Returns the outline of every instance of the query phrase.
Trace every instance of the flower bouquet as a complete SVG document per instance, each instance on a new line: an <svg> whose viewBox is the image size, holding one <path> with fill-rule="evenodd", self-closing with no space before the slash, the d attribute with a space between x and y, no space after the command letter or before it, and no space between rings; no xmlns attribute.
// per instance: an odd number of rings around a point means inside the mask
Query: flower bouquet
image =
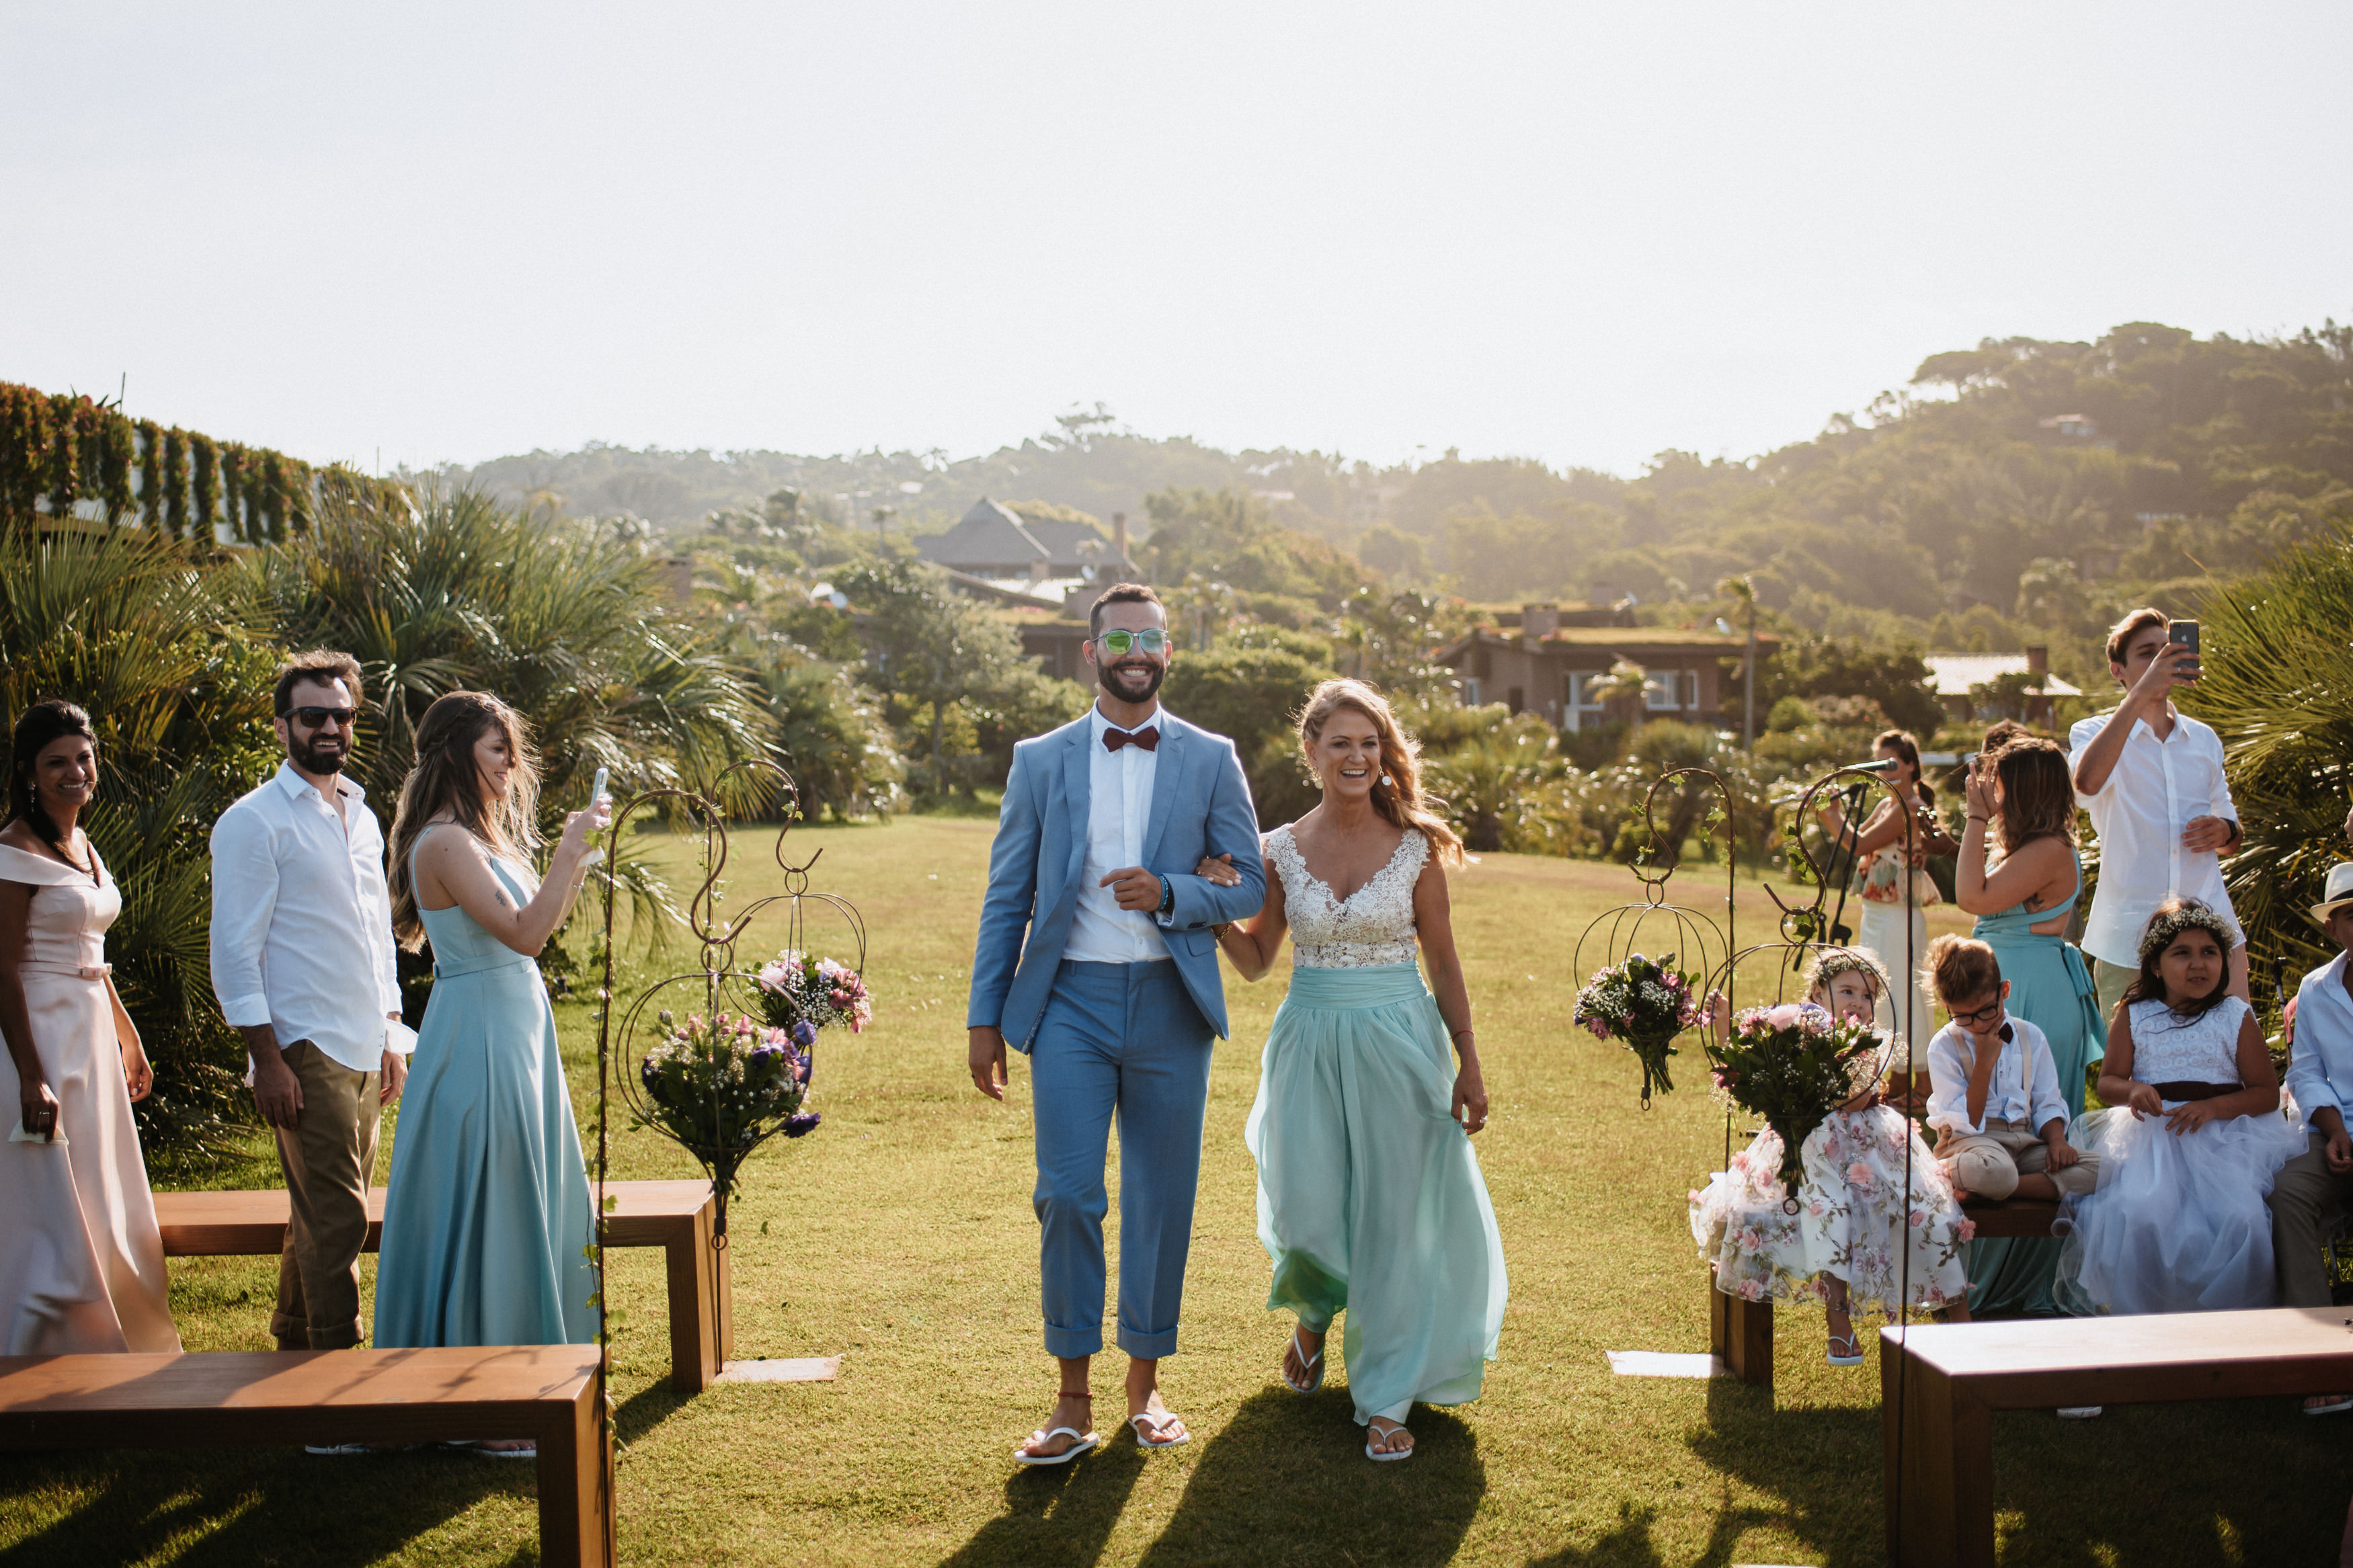
<svg viewBox="0 0 2353 1568"><path fill-rule="evenodd" d="M1675 1054L1671 1042L1684 1030L1712 1022L1722 998L1712 993L1703 999L1695 992L1695 976L1674 970L1675 956L1671 953L1654 961L1637 952L1620 963L1598 970L1577 994L1573 1019L1600 1039L1622 1038L1641 1061L1645 1071L1641 1097L1646 1105L1655 1087L1661 1092L1672 1090L1666 1058Z"/></svg>
<svg viewBox="0 0 2353 1568"><path fill-rule="evenodd" d="M1875 1078L1881 1036L1868 1024L1837 1020L1819 1006L1793 1003L1746 1010L1736 1016L1728 1039L1707 1046L1715 1087L1727 1100L1764 1119L1782 1145L1777 1176L1791 1204L1802 1173L1802 1148L1807 1139L1832 1110L1869 1087Z"/></svg>
<svg viewBox="0 0 2353 1568"><path fill-rule="evenodd" d="M804 1048L814 1042L814 1031L842 1024L857 1034L872 1019L871 995L859 972L828 958L818 958L787 947L761 968L755 976L767 1022L777 1028L795 1029L805 1023L813 1031Z"/></svg>
<svg viewBox="0 0 2353 1568"><path fill-rule="evenodd" d="M659 1037L640 1063L640 1079L647 1096L636 1124L664 1131L707 1163L723 1201L734 1191L736 1171L755 1146L779 1131L790 1137L803 1136L818 1125L819 1114L802 1110L808 1092L816 1028L805 1023L791 1031L723 1011L709 1020L696 1013L680 1023L666 1010L659 1014Z"/></svg>

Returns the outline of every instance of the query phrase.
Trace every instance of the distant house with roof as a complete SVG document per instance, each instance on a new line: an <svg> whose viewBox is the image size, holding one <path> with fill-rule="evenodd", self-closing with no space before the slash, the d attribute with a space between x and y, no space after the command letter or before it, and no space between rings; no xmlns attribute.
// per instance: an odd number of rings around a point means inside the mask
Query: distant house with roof
<svg viewBox="0 0 2353 1568"><path fill-rule="evenodd" d="M1746 645L1744 634L1633 625L1629 607L1526 605L1516 613L1493 612L1485 623L1435 651L1432 661L1456 670L1461 700L1470 705L1501 701L1514 712L1533 712L1570 732L1599 724L1614 706L1600 694L1613 667L1627 662L1645 671L1644 713L1715 727L1737 721L1723 714L1723 660L1743 658ZM1760 660L1778 645L1777 637L1760 632L1756 639Z"/></svg>
<svg viewBox="0 0 2353 1568"><path fill-rule="evenodd" d="M984 496L947 531L919 542L917 557L991 586L1017 601L1059 605L1066 598L1135 576L1137 568L1131 557L1124 513L1114 515L1113 535L1107 539L1092 522L1023 516Z"/></svg>
<svg viewBox="0 0 2353 1568"><path fill-rule="evenodd" d="M2084 695L2078 688L2049 672L2047 645L2031 645L2023 654L1928 654L1923 658L1930 671L1929 687L1954 721L1965 722L2011 715L1993 713L1972 691L1995 688L2008 677L2024 711L2017 716L2031 727L2043 731L2053 727L2056 699Z"/></svg>

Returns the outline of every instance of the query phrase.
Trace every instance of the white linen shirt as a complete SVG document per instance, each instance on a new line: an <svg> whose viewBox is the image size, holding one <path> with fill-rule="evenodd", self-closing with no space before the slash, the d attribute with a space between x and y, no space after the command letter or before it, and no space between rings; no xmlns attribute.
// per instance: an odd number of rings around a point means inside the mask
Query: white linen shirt
<svg viewBox="0 0 2353 1568"><path fill-rule="evenodd" d="M281 1047L307 1039L339 1065L356 1071L377 1071L387 1045L387 1016L401 1011L382 833L358 784L337 778L344 804L342 815L288 763L275 775L232 805L217 820L211 837L213 907L210 946L212 981L225 1020L233 1026L270 1026ZM411 1044L404 1030L397 1050Z"/></svg>
<svg viewBox="0 0 2353 1568"><path fill-rule="evenodd" d="M2202 816L2238 820L2225 776L2221 742L2211 726L2177 711L2171 737L2160 742L2145 720L2137 720L2106 784L2095 795L2077 792L2076 800L2090 814L2100 848L2099 876L2081 949L2112 964L2137 968L2139 940L2152 913L2166 899L2182 895L2200 900L2237 926L2215 851L2191 852L2182 846L2181 836L2191 819ZM2091 717L2072 725L2069 739L2071 773L2114 714Z"/></svg>
<svg viewBox="0 0 2353 1568"><path fill-rule="evenodd" d="M1940 1131L1962 1136L1982 1133L1984 1119L1999 1118L2037 1131L2054 1117L2065 1122L2069 1116L2068 1106L2060 1090L2053 1057L2045 1036L2035 1025L2013 1014L2005 1020L2010 1036L2003 1044L1984 1101L1982 1120L1971 1121L1968 1110L1968 1088L1978 1038L1949 1023L1933 1037L1927 1052L1931 1086L1927 1123Z"/></svg>
<svg viewBox="0 0 2353 1568"><path fill-rule="evenodd" d="M1103 745L1103 736L1113 728L1098 705L1090 710L1089 750L1089 814L1082 874L1063 958L1069 961L1121 963L1166 960L1170 953L1150 912L1120 909L1114 889L1099 885L1109 872L1141 865L1156 775L1157 752L1129 744L1113 752ZM1155 705L1153 715L1141 728L1159 723L1162 710Z"/></svg>
<svg viewBox="0 0 2353 1568"><path fill-rule="evenodd" d="M2353 996L2348 994L2343 981L2348 957L2342 953L2307 973L2298 990L2292 1054L2284 1082L2307 1124L2320 1108L2334 1107L2343 1118L2353 1097Z"/></svg>

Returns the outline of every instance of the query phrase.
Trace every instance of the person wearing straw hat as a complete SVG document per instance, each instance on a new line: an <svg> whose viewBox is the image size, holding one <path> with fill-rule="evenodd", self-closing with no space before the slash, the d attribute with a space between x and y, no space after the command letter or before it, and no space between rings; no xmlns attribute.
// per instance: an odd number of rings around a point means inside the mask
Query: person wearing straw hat
<svg viewBox="0 0 2353 1568"><path fill-rule="evenodd" d="M2285 1085L2308 1126L2308 1148L2281 1168L2268 1198L2274 1234L2274 1267L2283 1307L2329 1307L2330 1284L2324 1257L2324 1216L2330 1209L2353 1210L2353 1134L2348 1131L2344 1109L2353 1099L2353 860L2330 867L2322 900L2308 911L2339 952L2303 978L2295 1004L2296 1021ZM2338 1394L2307 1397L2305 1411L2316 1415L2353 1410L2353 1394Z"/></svg>

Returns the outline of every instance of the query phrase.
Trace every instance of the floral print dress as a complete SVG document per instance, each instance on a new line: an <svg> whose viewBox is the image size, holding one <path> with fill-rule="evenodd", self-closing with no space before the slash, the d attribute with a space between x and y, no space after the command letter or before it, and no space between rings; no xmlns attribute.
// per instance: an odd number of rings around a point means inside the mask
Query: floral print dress
<svg viewBox="0 0 2353 1568"><path fill-rule="evenodd" d="M1791 1214L1777 1175L1782 1152L1779 1137L1768 1127L1704 1189L1688 1193L1690 1226L1719 1289L1752 1300L1819 1299L1824 1275L1846 1281L1851 1310L1896 1311L1905 1291L1904 1252L1910 1247L1909 1304L1915 1308L1941 1306L1964 1298L1968 1283L1961 1250L1975 1230L1910 1120L1890 1106L1852 1111L1833 1111L1808 1138L1801 1152L1804 1176ZM1910 1146L1911 1181L1906 1197L1906 1143Z"/></svg>

